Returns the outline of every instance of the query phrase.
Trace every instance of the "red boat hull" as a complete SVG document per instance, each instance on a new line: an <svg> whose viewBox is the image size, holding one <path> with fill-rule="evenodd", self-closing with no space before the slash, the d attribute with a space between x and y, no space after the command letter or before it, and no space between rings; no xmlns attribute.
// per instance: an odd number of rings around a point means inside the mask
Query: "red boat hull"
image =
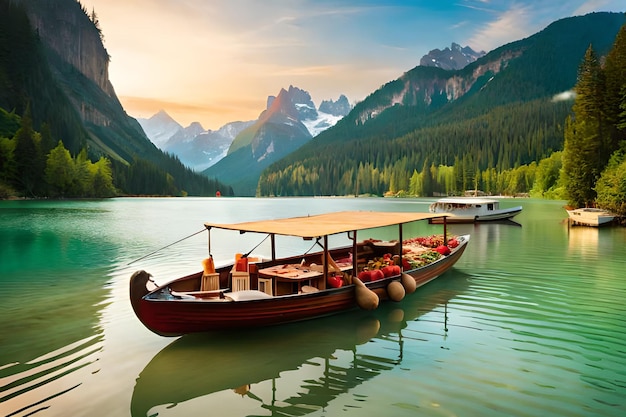
<svg viewBox="0 0 626 417"><path fill-rule="evenodd" d="M354 284L317 292L273 297L250 300L233 301L225 299L166 299L149 296L161 291L162 287L150 292L145 288L150 275L144 271L138 271L131 277L130 290L131 302L138 318L150 330L162 336L176 336L191 333L269 326L317 318L358 308ZM405 272L415 279L417 287L425 284L441 275L454 266L465 250L470 237L466 237L463 241L451 254L423 267ZM387 286L390 282L400 280L400 275L366 283L366 286L377 294L380 300L388 299ZM193 275L178 280L189 280Z"/></svg>

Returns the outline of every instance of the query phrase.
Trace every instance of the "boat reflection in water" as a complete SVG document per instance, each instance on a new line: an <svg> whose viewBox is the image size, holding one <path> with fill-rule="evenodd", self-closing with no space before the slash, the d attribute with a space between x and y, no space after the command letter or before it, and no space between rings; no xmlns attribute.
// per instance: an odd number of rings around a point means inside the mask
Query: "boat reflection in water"
<svg viewBox="0 0 626 417"><path fill-rule="evenodd" d="M386 303L370 313L360 310L316 320L228 334L194 334L181 337L158 353L140 374L135 386L131 403L132 417L162 415L184 415L183 403L225 390L236 396L244 396L258 402L258 413L269 409L271 415L291 416L304 415L327 407L334 399L366 381L400 364L403 357L404 331L409 323L434 310L441 310L441 335L445 337L447 329L447 302L458 294L468 284L467 276L459 271L450 271L446 279L404 299L402 303ZM204 404L216 412L216 400L212 399L209 405L205 399ZM225 402L221 395L219 403Z"/></svg>

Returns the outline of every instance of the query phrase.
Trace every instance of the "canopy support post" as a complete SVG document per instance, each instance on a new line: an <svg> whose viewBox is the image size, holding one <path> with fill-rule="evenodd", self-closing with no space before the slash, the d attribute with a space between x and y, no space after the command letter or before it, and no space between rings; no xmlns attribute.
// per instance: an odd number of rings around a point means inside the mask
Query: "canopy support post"
<svg viewBox="0 0 626 417"><path fill-rule="evenodd" d="M352 273L353 277L358 277L357 262L358 257L357 254L358 247L357 242L357 230L352 231L352 237L350 237L350 232L348 232L348 238L353 240L352 245L353 246L352 253Z"/></svg>
<svg viewBox="0 0 626 417"><path fill-rule="evenodd" d="M403 249L403 224L401 223L399 223L399 238L400 250L399 257L400 261L400 265L399 265L402 271L403 265L402 259Z"/></svg>
<svg viewBox="0 0 626 417"><path fill-rule="evenodd" d="M208 252L210 258L212 256L211 245L211 227L207 227L208 235Z"/></svg>
<svg viewBox="0 0 626 417"><path fill-rule="evenodd" d="M323 252L324 259L323 266L323 275L322 280L323 278L322 288L325 289L326 287L326 282L328 278L328 273L329 269L328 265L329 263L328 259L329 261L328 240L328 235L324 235L323 238L323 247L324 245Z"/></svg>

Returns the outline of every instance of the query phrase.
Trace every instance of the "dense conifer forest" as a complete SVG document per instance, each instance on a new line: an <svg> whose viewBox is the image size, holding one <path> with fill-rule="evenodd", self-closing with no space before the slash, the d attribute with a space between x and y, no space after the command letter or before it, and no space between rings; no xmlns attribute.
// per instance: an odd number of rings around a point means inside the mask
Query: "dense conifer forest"
<svg viewBox="0 0 626 417"><path fill-rule="evenodd" d="M538 100L528 103L507 105L477 117L417 130L394 139L383 136L366 140L358 139L342 143L320 144L317 153L301 160L286 158L273 166L274 172L264 174L259 190L260 194L290 195L326 195L369 194L382 195L386 193L428 196L440 194L459 194L465 190L478 189L491 194L515 194L529 192L528 175L533 174L536 166L533 162L548 157L553 151L562 149L564 124L571 107L571 102L553 102L549 100ZM464 155L449 160L448 155ZM422 181L427 182L426 190L422 186Z"/></svg>
<svg viewBox="0 0 626 417"><path fill-rule="evenodd" d="M124 164L103 156L92 162L85 147L74 156L60 139L55 143L47 124L42 125L41 133L33 129L30 108L26 109L25 115L21 117L0 108L0 198L18 197L81 198L109 197L124 195L163 195L178 196L195 195L214 196L217 190L226 195L232 195L232 189L206 177L200 176L185 166L174 156L166 155L160 166L139 157L130 164ZM177 173L176 181L171 173ZM185 188L179 188L182 183Z"/></svg>

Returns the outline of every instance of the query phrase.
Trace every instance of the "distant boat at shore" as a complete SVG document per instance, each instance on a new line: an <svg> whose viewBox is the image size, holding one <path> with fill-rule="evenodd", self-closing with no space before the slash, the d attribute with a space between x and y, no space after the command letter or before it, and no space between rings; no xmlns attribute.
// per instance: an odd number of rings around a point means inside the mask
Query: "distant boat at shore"
<svg viewBox="0 0 626 417"><path fill-rule="evenodd" d="M574 225L581 225L585 226L598 227L609 224L615 219L616 215L606 210L598 208L577 208L579 209L566 210L569 216L570 223Z"/></svg>
<svg viewBox="0 0 626 417"><path fill-rule="evenodd" d="M453 198L443 198L438 200L430 205L429 209L430 213L439 214L447 213L451 215L445 220L449 223L468 223L503 220L510 220L522 211L522 206L518 206L505 209L499 209L499 200L491 198L469 197L457 197ZM439 219L432 219L431 222L435 222Z"/></svg>

